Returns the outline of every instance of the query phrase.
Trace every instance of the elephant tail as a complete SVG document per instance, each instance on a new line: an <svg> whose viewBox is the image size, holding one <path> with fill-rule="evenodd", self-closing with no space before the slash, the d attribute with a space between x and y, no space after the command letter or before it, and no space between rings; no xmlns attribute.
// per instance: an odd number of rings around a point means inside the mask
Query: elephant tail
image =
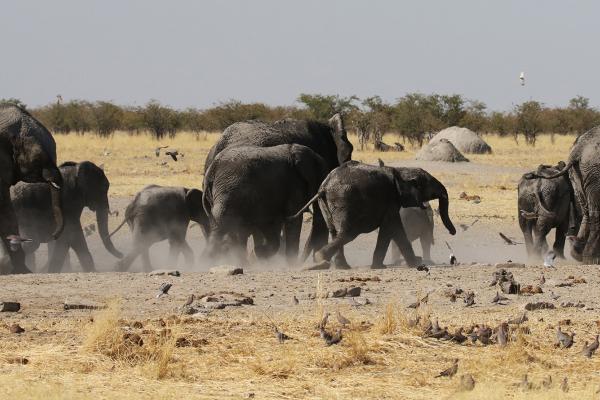
<svg viewBox="0 0 600 400"><path fill-rule="evenodd" d="M535 194L538 205L538 212L548 218L554 218L556 217L556 213L547 209L544 204L540 194L541 190L542 180L540 179L539 178L536 187Z"/></svg>
<svg viewBox="0 0 600 400"><path fill-rule="evenodd" d="M572 161L569 161L569 162L562 170L555 174L551 175L546 175L535 173L527 173L523 175L523 178L530 180L531 179L541 178L546 179L553 179L566 175L571 167L576 163Z"/></svg>
<svg viewBox="0 0 600 400"><path fill-rule="evenodd" d="M111 233L110 232L109 238L113 236L115 234L124 226L127 221L127 218L124 218L124 219L118 227Z"/></svg>
<svg viewBox="0 0 600 400"><path fill-rule="evenodd" d="M320 191L312 198L295 214L286 218L288 220L292 220L297 218L303 214L310 206L312 204L324 195L325 191Z"/></svg>

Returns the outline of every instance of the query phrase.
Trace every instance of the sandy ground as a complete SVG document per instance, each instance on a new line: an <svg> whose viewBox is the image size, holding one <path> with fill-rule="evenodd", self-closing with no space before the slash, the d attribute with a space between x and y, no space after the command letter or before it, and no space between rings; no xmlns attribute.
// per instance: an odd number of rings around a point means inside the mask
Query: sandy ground
<svg viewBox="0 0 600 400"><path fill-rule="evenodd" d="M521 285L537 285L542 272L546 279L542 294L527 296L510 295L506 306L490 303L498 288L489 287L498 262L526 262L524 245L506 246L497 232L522 240L516 221L516 182L525 169L472 163L448 164L405 161L392 164L424 167L449 188L451 216L456 226L480 220L467 230L450 237L436 216L434 258L439 264L426 273L400 266L376 271L368 270L377 233L363 235L345 248L353 271L304 271L299 267L283 267L279 261L247 267L242 275L224 276L209 273L200 259L193 270L169 264L165 257L167 247L163 242L151 248L155 268L178 268L183 274L179 277L110 272L115 261L103 248L96 234L88 239L100 273L82 274L73 255L73 273L52 275L0 276L0 301L19 301L23 307L19 313L0 313L0 375L15 385L0 385L0 398L35 398L44 387L52 387L50 398L205 398L430 398L438 393L444 397L500 398L523 395L512 386L525 373L538 382L546 375L552 375L556 383L550 392L535 391L537 398L567 396L558 390L558 382L568 375L573 398L586 398L596 392L600 361L585 359L578 353L584 340L592 340L600 315L600 300L594 295L600 288L597 267L576 265L573 261L560 261L556 268L543 268L535 259L530 266L509 268ZM125 325L137 320L157 330L156 321L172 317L188 336L207 339L203 349L177 349L170 363L190 371L156 380L98 354L85 359L82 347L90 321L99 311L62 309L66 298L106 303L110 299L120 299L120 317ZM402 326L401 320L412 313L405 307L424 293L431 293L429 303L420 310L452 330L478 323L494 326L521 313L527 302L548 301L557 309L529 312L530 334L502 350L496 347L462 346L421 338L421 333ZM354 323L347 333L367 340L365 358L356 356L356 343L325 347L314 325L323 311L340 311ZM197 296L212 291L233 291L252 297L254 305L214 310L201 318L181 316L180 307L191 292ZM478 383L474 392L458 393L458 379L435 379L433 374L447 367L455 356L462 360L459 375L470 372ZM554 351L553 344L556 324L569 318L566 330L578 332L576 349ZM457 199L467 180L470 187L484 188L508 185L497 197L483 195L479 205ZM356 285L363 289L359 300L369 299L370 305L358 306L349 298L314 299L312 295ZM450 287L476 292L475 305L467 308L461 299L452 304L443 293ZM297 340L279 346L270 329L273 321ZM188 240L198 255L205 243L198 228L191 228ZM118 224L129 198L112 198L112 208L122 213L111 220L111 227ZM116 247L127 251L130 235L126 227L115 236ZM444 241L450 242L461 265L452 267L444 265L449 254ZM398 321L398 328L383 333L380 327L393 314ZM165 281L174 284L168 295L156 299L157 289ZM30 359L29 365L16 365L7 361L10 354ZM570 277L584 278L586 282L567 287L556 287ZM16 322L26 330L22 335L10 334L7 328ZM584 308L562 308L562 302L583 303ZM380 278L363 282L346 282L350 277ZM342 364L326 360L344 360L350 354L353 361ZM94 216L86 211L83 220L91 222ZM168 382L173 391L166 392L161 382ZM45 260L45 249L40 250L38 260ZM505 201L501 210L493 201ZM299 298L299 305L292 302L292 296ZM279 364L293 365L290 371ZM420 247L416 241L414 247L419 255Z"/></svg>

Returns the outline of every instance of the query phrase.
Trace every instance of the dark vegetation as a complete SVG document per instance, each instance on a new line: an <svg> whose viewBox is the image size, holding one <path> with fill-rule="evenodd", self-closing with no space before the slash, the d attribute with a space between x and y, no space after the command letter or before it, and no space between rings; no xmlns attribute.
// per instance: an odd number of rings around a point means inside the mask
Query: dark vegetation
<svg viewBox="0 0 600 400"><path fill-rule="evenodd" d="M109 136L116 131L125 131L131 134L149 132L158 139L168 136L172 137L182 131L191 131L199 136L204 132L221 131L233 122L252 119L270 121L286 118L307 118L325 120L338 111L345 114L347 129L358 133L361 144L381 142L384 133L394 132L400 135L406 143L422 145L428 135L447 127L456 125L470 128L479 133L486 132L501 135L523 136L527 144L534 145L538 134L546 132L552 134L582 133L600 123L600 111L590 106L589 99L579 96L571 99L566 107L548 107L537 101L527 101L506 112L489 111L483 101L469 100L460 95L446 95L410 93L389 104L377 96L361 99L355 96L321 95L302 94L297 98L299 106L271 106L260 103L245 104L235 100L219 103L210 108L177 110L152 100L142 107L123 106L104 101L91 102L83 100L59 101L29 110L53 132L61 134L75 133L81 135L92 133L104 137ZM17 99L5 99L1 103L15 103L26 106Z"/></svg>

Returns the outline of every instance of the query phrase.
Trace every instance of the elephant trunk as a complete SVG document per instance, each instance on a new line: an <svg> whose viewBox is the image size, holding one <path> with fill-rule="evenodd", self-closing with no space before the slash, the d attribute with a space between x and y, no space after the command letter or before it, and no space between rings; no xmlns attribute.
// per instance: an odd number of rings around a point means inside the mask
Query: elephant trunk
<svg viewBox="0 0 600 400"><path fill-rule="evenodd" d="M98 232L103 244L107 251L117 258L122 258L123 254L116 249L110 237L108 230L108 219L109 209L108 205L104 205L106 206L99 207L96 211L97 224L98 228Z"/></svg>
<svg viewBox="0 0 600 400"><path fill-rule="evenodd" d="M444 225L452 236L453 235L456 234L456 230L450 218L448 213L449 209L449 201L447 193L446 193L439 197L439 210L441 219Z"/></svg>
<svg viewBox="0 0 600 400"><path fill-rule="evenodd" d="M64 227L64 223L62 203L62 199L61 188L63 184L62 176L58 168L54 167L55 168L45 168L42 173L43 177L51 187L51 201L53 214L56 228L52 235L53 239L55 240L62 234Z"/></svg>

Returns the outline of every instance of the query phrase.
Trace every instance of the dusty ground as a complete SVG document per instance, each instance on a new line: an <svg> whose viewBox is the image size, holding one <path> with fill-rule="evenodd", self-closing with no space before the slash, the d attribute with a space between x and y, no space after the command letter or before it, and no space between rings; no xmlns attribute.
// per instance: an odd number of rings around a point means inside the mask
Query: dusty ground
<svg viewBox="0 0 600 400"><path fill-rule="evenodd" d="M451 196L450 214L456 225L478 222L467 230L450 237L436 217L436 242L432 257L442 265L449 254L443 241L449 241L462 265L457 267L437 266L428 274L401 267L374 272L368 269L376 234L364 235L347 247L348 261L356 267L351 271L309 272L282 266L279 261L247 268L242 276L211 275L201 260L190 272L180 265L181 277L150 276L142 273L62 274L0 277L0 301L20 301L23 307L19 313L0 313L0 398L22 399L139 398L431 398L438 395L444 398L593 398L599 386L600 356L588 359L579 354L584 341L592 341L600 315L600 301L594 295L600 287L596 266L578 266L571 260L563 261L554 269L542 268L535 259L525 268L510 268L521 285L536 285L543 271L546 279L542 295L512 296L505 306L491 304L497 289L489 286L497 262L526 261L524 246L504 246L497 232L522 240L516 221L516 183L521 174L541 162L552 163L565 158L573 137L558 137L554 146L544 137L535 150L515 145L512 139L487 138L495 151L494 155L469 157L474 162L457 165L409 161L415 152L387 154L356 151L355 158L371 163L381 156L390 165L423 166L446 185ZM205 141L186 136L173 144L186 151L185 163L164 163L152 154L156 143L145 138L115 138L109 144L84 138L59 138L62 159L89 159L104 164L112 185L112 210L123 210L134 193L148 183L201 186L201 163L214 136L209 134ZM430 301L417 312L437 319L452 331L478 322L494 326L521 313L527 302L548 301L557 309L529 312L528 333L513 331L513 340L505 349L497 346L463 345L422 338L421 328L409 328L405 321L416 314L406 306L430 291ZM186 316L179 309L189 294L201 295L213 291L233 291L252 297L254 304ZM326 347L315 326L324 311L338 311L352 321L339 345ZM370 305L358 306L347 298L322 298L318 295L358 284L363 289L358 301L370 300ZM555 326L568 318L571 322L563 328L577 333L572 349L554 349ZM88 240L100 271L110 271L114 262L95 235ZM62 306L67 297L111 305L107 310L64 310ZM443 291L457 287L475 292L475 306L466 308L461 299L452 304ZM165 259L165 244L155 246L152 252L155 268L173 268ZM433 377L451 364L454 357L460 359L458 373L453 379ZM460 391L460 375L471 374L476 382L474 391ZM295 339L279 345L271 329L273 323ZM140 348L123 341L123 332L138 333L145 343ZM198 254L204 243L197 228L191 228L189 240ZM124 228L116 237L116 245L125 251L129 245L129 232ZM167 297L155 298L159 285L167 281L174 284ZM526 392L515 386L526 372L534 388ZM479 204L457 199L461 191L482 196ZM587 282L558 288L571 276ZM16 322L26 330L21 334L9 333L9 327ZM549 390L541 387L540 382L550 374L554 380ZM566 376L571 390L566 394L558 388ZM584 303L583 308L562 308L563 302ZM344 282L353 277L380 279L363 282ZM190 347L176 347L175 340L188 339ZM333 315L327 328L334 330L340 325ZM115 227L122 217L114 217L110 224ZM84 222L92 222L93 216L86 212ZM297 306L291 301L294 295L300 300ZM73 271L80 270L73 257ZM21 356L30 362L20 365Z"/></svg>

